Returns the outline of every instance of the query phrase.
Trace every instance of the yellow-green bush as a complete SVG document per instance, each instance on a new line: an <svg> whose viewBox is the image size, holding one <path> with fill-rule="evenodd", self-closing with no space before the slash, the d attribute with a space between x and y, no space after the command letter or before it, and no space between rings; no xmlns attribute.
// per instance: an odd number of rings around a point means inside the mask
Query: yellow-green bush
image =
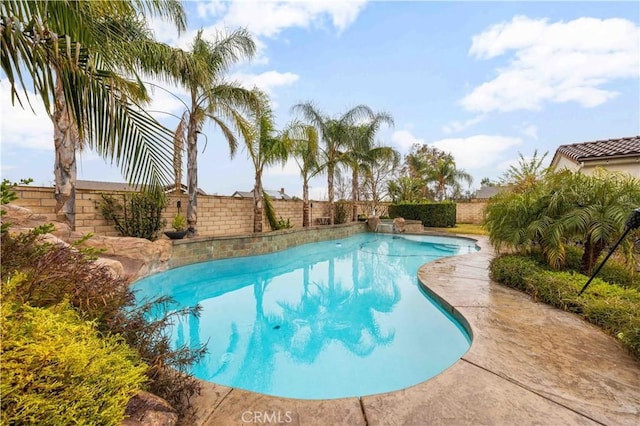
<svg viewBox="0 0 640 426"><path fill-rule="evenodd" d="M64 302L48 308L39 308L14 302L12 295L20 279L19 275L3 285L0 324L1 335L0 368L1 373L0 392L2 413L1 424L50 424L55 425L76 424L117 425L123 420L126 406L131 397L137 393L144 384L146 367L135 353L117 336L99 336L92 322L84 322L70 305Z"/></svg>

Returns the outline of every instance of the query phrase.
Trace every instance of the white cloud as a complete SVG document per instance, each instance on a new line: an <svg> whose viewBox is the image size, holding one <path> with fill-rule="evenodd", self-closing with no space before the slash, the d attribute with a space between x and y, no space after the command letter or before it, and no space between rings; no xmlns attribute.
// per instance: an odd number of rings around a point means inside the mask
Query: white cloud
<svg viewBox="0 0 640 426"><path fill-rule="evenodd" d="M306 28L323 26L327 18L333 26L341 32L353 23L366 3L366 0L341 1L266 1L254 0L252 1L240 1L225 3L225 7L220 5L220 1L202 2L198 5L198 12L201 17L209 16L218 18L231 28L242 27L248 28L257 36L275 37L285 29L293 27Z"/></svg>
<svg viewBox="0 0 640 426"><path fill-rule="evenodd" d="M490 135L475 135L464 138L449 138L436 141L428 144L443 151L451 153L455 160L457 166L463 169L475 169L489 166L496 163L500 158L501 154L514 146L521 145L523 141L519 138Z"/></svg>
<svg viewBox="0 0 640 426"><path fill-rule="evenodd" d="M446 134L457 133L482 121L486 117L483 115L479 115L463 122L455 120L450 122L444 126L443 125L442 131Z"/></svg>
<svg viewBox="0 0 640 426"><path fill-rule="evenodd" d="M418 138L413 135L410 131L406 130L397 130L392 133L391 138L392 143L402 152L406 152L415 144L423 144L425 143L424 139Z"/></svg>
<svg viewBox="0 0 640 426"><path fill-rule="evenodd" d="M34 111L31 110L22 91L20 94L24 107L23 109L16 101L16 106L12 106L11 101L10 86L7 79L0 79L0 103L2 110L2 122L0 127L1 143L3 147L9 146L49 151L54 149L53 132L53 125L40 98L36 96L34 92L28 90L28 95Z"/></svg>
<svg viewBox="0 0 640 426"><path fill-rule="evenodd" d="M296 177L300 176L300 170L295 160L293 159L289 159L284 166L280 165L276 165L268 167L265 170L264 177L282 176L294 176Z"/></svg>
<svg viewBox="0 0 640 426"><path fill-rule="evenodd" d="M299 79L299 76L293 73L287 72L283 73L275 71L269 71L259 74L237 73L230 75L230 79L238 81L246 87L250 88L256 86L264 91L270 96L274 95L273 90L278 87L291 85Z"/></svg>
<svg viewBox="0 0 640 426"><path fill-rule="evenodd" d="M493 111L534 110L541 109L545 103L575 102L585 107L595 107L617 96L617 92L601 87L614 80L637 77L640 73L640 28L631 21L617 18L607 19L581 18L566 22L549 23L547 19L534 20L523 16L516 16L509 22L500 23L473 37L469 54L479 59L490 59L513 53L507 65L496 70L498 74L493 80L483 83L461 100L463 107L471 111L488 112Z"/></svg>
<svg viewBox="0 0 640 426"><path fill-rule="evenodd" d="M529 123L523 123L521 127L520 128L520 132L526 136L533 139L537 140L538 136L537 132L538 132L537 126L534 125Z"/></svg>

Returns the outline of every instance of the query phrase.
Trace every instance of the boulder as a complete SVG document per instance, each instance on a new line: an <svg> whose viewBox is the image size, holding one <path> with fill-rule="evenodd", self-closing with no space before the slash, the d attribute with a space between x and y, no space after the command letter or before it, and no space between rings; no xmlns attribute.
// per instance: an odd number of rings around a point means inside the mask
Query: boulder
<svg viewBox="0 0 640 426"><path fill-rule="evenodd" d="M10 223L11 225L10 232L13 234L25 232L38 226L50 223L54 225L56 232L69 232L69 225L63 222L52 220L47 216L33 213L30 209L16 205L8 204L1 207L6 213L2 217L2 223Z"/></svg>
<svg viewBox="0 0 640 426"><path fill-rule="evenodd" d="M167 269L169 260L171 256L172 244L170 240L166 239L160 239L153 242L142 238L124 237L93 236L89 239L81 243L78 247L91 247L101 251L100 257L111 259L119 262L123 267L125 279L134 280L149 274Z"/></svg>
<svg viewBox="0 0 640 426"><path fill-rule="evenodd" d="M120 261L113 259L103 257L95 260L95 264L99 266L104 266L108 267L110 271L113 278L118 279L126 278L127 276L125 269L123 265Z"/></svg>
<svg viewBox="0 0 640 426"><path fill-rule="evenodd" d="M379 223L380 225L381 220L379 217L375 216L370 216L367 220L367 224L369 232L374 232L377 230Z"/></svg>
<svg viewBox="0 0 640 426"><path fill-rule="evenodd" d="M393 219L393 233L401 233L405 232L405 228L406 224L404 218L399 217Z"/></svg>
<svg viewBox="0 0 640 426"><path fill-rule="evenodd" d="M172 244L170 240L163 238L153 242L142 238L126 237L111 237L95 235L76 246L80 248L93 248L98 250L99 263L110 267L114 276L124 278L131 281L158 271L166 270L171 256ZM84 233L72 231L66 223L48 220L47 216L34 214L30 209L9 204L2 207L8 213L2 217L2 223L11 223L10 233L13 235L28 231L43 224L52 223L56 229L51 233L39 237L40 241L57 244L73 244L85 237Z"/></svg>
<svg viewBox="0 0 640 426"><path fill-rule="evenodd" d="M141 391L130 400L126 408L125 415L127 416L121 424L123 426L173 426L177 424L178 420L178 415L175 409L165 400L153 394L143 391Z"/></svg>

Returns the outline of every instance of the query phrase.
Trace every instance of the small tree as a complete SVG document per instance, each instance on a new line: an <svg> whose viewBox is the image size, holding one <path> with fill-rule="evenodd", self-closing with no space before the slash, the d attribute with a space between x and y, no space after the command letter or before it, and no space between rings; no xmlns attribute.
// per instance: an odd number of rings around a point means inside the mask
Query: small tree
<svg viewBox="0 0 640 426"><path fill-rule="evenodd" d="M528 251L535 247L539 247L550 266L557 268L564 267L567 244L581 244L584 250L581 265L581 273L590 274L602 252L623 233L628 214L640 204L640 180L624 174L599 170L592 176L572 173L566 170L557 173L546 171L544 177L523 180L524 185L509 191L504 191L490 200L486 210L485 225L489 233L492 244L498 249L504 246L512 247L520 251ZM626 250L631 250L631 239L625 242Z"/></svg>

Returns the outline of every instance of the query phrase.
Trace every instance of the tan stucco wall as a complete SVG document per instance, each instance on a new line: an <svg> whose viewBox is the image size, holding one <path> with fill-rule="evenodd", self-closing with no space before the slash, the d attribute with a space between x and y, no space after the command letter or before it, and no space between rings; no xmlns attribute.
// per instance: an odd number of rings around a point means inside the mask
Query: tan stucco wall
<svg viewBox="0 0 640 426"><path fill-rule="evenodd" d="M552 165L555 166L556 170L568 169L574 172L578 172L589 175L593 173L598 168L603 168L609 171L616 171L626 173L636 178L640 178L640 157L614 160L598 160L585 162L581 165L574 161L560 155Z"/></svg>

